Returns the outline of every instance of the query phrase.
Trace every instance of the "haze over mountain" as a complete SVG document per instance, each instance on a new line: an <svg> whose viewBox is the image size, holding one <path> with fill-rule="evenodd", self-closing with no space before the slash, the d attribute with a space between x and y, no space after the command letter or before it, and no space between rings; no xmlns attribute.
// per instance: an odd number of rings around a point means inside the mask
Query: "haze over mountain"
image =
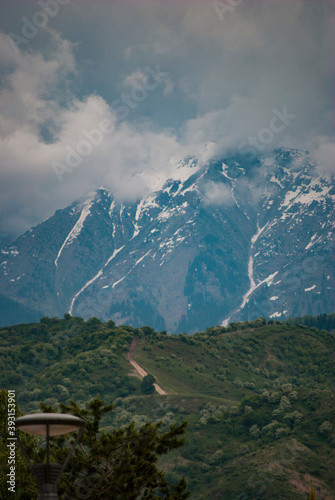
<svg viewBox="0 0 335 500"><path fill-rule="evenodd" d="M142 199L127 203L116 200L109 190L102 188L89 193L83 201L75 201L1 250L0 275L1 311L0 321L2 325L38 319L42 315L61 316L66 312L86 318L93 316L135 326L147 324L159 330L192 332L217 324L260 317L276 318L332 312L334 303L334 209L335 190L331 177L320 173L307 152L283 148L257 158L242 154L225 158L213 158L205 164L196 158L188 158L176 165L171 177Z"/></svg>
<svg viewBox="0 0 335 500"><path fill-rule="evenodd" d="M119 0L91 2L87 0L49 1L18 0L14 2L3 2L0 21L0 116L1 181L0 186L0 240L12 241L29 229L93 190L104 186L124 202L141 198L151 191L156 177L169 178L174 165L188 156L195 157L204 143L216 143L207 157L226 157L238 149L240 144L265 133L259 152L270 151L278 147L290 147L311 151L317 159L320 169L334 173L333 50L334 1L330 0L267 0L229 1L183 0L166 2L154 0ZM88 135L107 119L112 123L100 144L84 149ZM274 135L266 131L275 118L273 109L294 117L282 127L277 121ZM80 162L75 168L66 162L69 151L82 151ZM60 183L52 166L55 161L69 167Z"/></svg>

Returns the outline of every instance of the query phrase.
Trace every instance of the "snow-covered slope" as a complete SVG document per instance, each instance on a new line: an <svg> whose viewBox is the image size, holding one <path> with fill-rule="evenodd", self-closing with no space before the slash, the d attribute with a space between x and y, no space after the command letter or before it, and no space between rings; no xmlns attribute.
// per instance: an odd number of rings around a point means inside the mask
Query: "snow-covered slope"
<svg viewBox="0 0 335 500"><path fill-rule="evenodd" d="M243 156L212 160L203 166L192 158L177 165L170 179L158 190L135 203L123 203L116 201L111 193L102 188L88 195L86 201L74 203L22 236L12 245L1 250L0 294L25 306L48 315L62 315L66 312L86 318L93 316L135 325L148 324L158 329L189 332L219 323L262 316L273 317L331 312L334 304L334 207L335 191L331 179L322 177L310 161L307 153L294 150L279 150L267 157L249 162Z"/></svg>

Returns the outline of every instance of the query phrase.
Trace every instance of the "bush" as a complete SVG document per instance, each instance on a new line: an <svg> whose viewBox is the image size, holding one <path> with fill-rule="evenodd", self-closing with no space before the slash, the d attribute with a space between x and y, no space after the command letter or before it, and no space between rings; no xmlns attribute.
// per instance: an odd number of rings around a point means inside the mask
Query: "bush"
<svg viewBox="0 0 335 500"><path fill-rule="evenodd" d="M324 435L324 436L329 437L332 431L332 425L330 421L325 421L320 425L319 430L319 432Z"/></svg>
<svg viewBox="0 0 335 500"><path fill-rule="evenodd" d="M244 382L243 387L248 389L253 390L255 389L255 384L252 382Z"/></svg>
<svg viewBox="0 0 335 500"><path fill-rule="evenodd" d="M141 383L141 391L142 393L147 395L152 394L156 391L155 390L154 384L156 381L153 375L149 374L143 378L143 379Z"/></svg>
<svg viewBox="0 0 335 500"><path fill-rule="evenodd" d="M99 324L101 323L101 319L100 321L97 317L92 317L87 320L87 325Z"/></svg>
<svg viewBox="0 0 335 500"><path fill-rule="evenodd" d="M287 436L288 432L288 429L284 427L279 427L281 428L277 428L275 432L275 438L277 439L281 439L279 438L283 437Z"/></svg>
<svg viewBox="0 0 335 500"><path fill-rule="evenodd" d="M212 456L209 460L209 464L211 465L215 465L219 464L222 460L224 456L224 451L222 450L217 450Z"/></svg>
<svg viewBox="0 0 335 500"><path fill-rule="evenodd" d="M284 420L288 420L291 424L293 426L298 425L301 421L303 418L303 414L302 414L296 410L293 412L285 414L283 418Z"/></svg>
<svg viewBox="0 0 335 500"><path fill-rule="evenodd" d="M151 335L155 333L155 330L152 328L148 326L142 326L141 329L145 336L146 335Z"/></svg>
<svg viewBox="0 0 335 500"><path fill-rule="evenodd" d="M251 426L249 430L250 435L254 438L258 437L260 433L260 430L257 424L255 424Z"/></svg>

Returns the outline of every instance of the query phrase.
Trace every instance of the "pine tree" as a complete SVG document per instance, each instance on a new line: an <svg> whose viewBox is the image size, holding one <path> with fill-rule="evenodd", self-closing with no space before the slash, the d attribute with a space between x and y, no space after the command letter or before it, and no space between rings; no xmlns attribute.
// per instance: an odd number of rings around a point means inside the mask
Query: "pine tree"
<svg viewBox="0 0 335 500"><path fill-rule="evenodd" d="M73 400L68 406L59 404L61 412L76 415L86 420L87 424L84 434L59 482L59 495L62 500L86 499L99 500L128 500L151 499L182 500L189 497L184 477L176 484L169 484L164 472L157 467L158 457L184 445L185 437L186 421L179 425L171 425L167 432L159 432L163 422L153 423L149 422L137 429L134 423L119 429L108 432L100 430L101 420L104 415L112 410L113 405L105 405L103 400L96 398L90 402L88 409L81 408ZM77 433L73 433L50 439L50 461L62 464ZM29 455L33 463L43 462L43 451L39 449L32 435L28 437ZM17 482L17 498L30 500L37 497L37 485L35 494L26 495L26 480ZM26 464L22 464L23 469L29 480L29 484L36 484ZM55 408L41 404L42 411L55 412ZM6 480L2 477L0 471L0 480ZM0 456L4 462L5 457ZM24 433L20 433L23 439Z"/></svg>

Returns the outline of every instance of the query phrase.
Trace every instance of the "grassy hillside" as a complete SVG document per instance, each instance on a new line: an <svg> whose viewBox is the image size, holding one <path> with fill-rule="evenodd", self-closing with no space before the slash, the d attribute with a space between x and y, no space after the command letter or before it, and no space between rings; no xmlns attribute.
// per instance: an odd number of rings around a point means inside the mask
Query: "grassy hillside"
<svg viewBox="0 0 335 500"><path fill-rule="evenodd" d="M269 325L262 319L246 323L231 324L229 328L217 327L189 336L182 334L170 336L147 327L136 329L125 325L116 327L113 322L102 323L94 317L87 321L66 315L64 319L43 318L39 324L19 325L0 329L0 388L15 389L20 410L28 412L39 408L39 401L53 405L73 399L83 404L97 395L114 404L114 410L104 422L106 428L120 427L134 420L138 426L149 420L163 420L164 426L188 419L187 441L184 447L165 457L161 464L172 480L185 473L193 499L306 499L312 483L317 487L317 499L335 499L335 427L335 401L334 397L335 375L335 336L325 330L275 322ZM126 357L134 337L138 341L132 358L144 369L154 376L167 395L142 395L140 381Z"/></svg>

